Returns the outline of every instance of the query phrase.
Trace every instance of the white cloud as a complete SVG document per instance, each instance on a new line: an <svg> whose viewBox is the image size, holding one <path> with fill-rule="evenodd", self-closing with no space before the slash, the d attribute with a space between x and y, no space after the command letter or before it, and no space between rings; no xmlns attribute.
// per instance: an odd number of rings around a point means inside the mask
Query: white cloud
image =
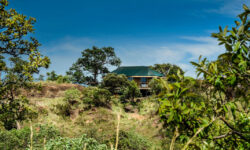
<svg viewBox="0 0 250 150"><path fill-rule="evenodd" d="M247 4L245 5L250 6L250 1L248 0L223 0L221 6L215 9L213 9L205 10L208 12L228 15L234 17L235 17L240 13L242 12L242 8L243 4Z"/></svg>
<svg viewBox="0 0 250 150"><path fill-rule="evenodd" d="M146 66L151 65L158 63L170 63L179 65L186 73L186 75L190 76L195 77L195 71L189 61L197 61L199 56L202 55L205 57L208 57L208 59L215 59L218 55L224 51L224 48L218 46L218 44L216 40L209 37L181 36L183 37L179 37L182 41L182 42L167 44L161 44L154 46L146 43L143 45L135 43L131 45L121 44L118 43L114 45L115 50L117 55L121 58L123 66L138 65L142 65ZM86 38L68 38L70 37L56 41L44 46L43 49L47 50L45 54L51 58L52 62L51 66L49 71L54 70L60 74L64 74L69 68L81 55L81 51L94 45L98 46L103 43L97 41ZM106 46L102 45L100 46Z"/></svg>
<svg viewBox="0 0 250 150"><path fill-rule="evenodd" d="M83 37L79 38L71 37L67 37L54 41L52 41L48 44L41 47L41 49L44 55L48 56L51 60L51 64L49 69L47 70L43 69L41 72L41 74L45 74L46 72L54 70L59 74L64 74L81 55L81 51L85 50L84 49L92 47L96 41L93 40L88 38Z"/></svg>
<svg viewBox="0 0 250 150"><path fill-rule="evenodd" d="M134 46L131 48L125 47L119 48L118 55L122 59L123 63L122 65L152 65L158 63L170 63L179 65L185 71L188 76L196 77L194 67L190 63L190 61L197 61L199 56L201 55L208 58L210 60L216 59L219 54L224 52L224 47L218 46L218 42L214 39L210 37L203 37L187 36L183 36L179 38L185 41L176 43L169 44L165 44L168 46Z"/></svg>

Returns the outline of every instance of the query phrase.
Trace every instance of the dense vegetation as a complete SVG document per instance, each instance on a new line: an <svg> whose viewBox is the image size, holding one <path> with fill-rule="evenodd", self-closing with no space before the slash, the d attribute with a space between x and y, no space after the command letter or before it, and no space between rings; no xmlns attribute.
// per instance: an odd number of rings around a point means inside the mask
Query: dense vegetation
<svg viewBox="0 0 250 150"><path fill-rule="evenodd" d="M218 39L220 45L224 45L226 52L218 56L217 60L209 61L205 58L200 57L198 62L191 62L197 70L198 79L187 77L180 67L166 63L162 64L156 64L151 67L165 75L166 77L151 80L150 84L152 96L143 97L135 81L129 81L125 75L114 74L109 71L107 65L119 66L121 61L116 55L113 47L93 48L82 51L82 56L69 69L66 76L58 75L54 71L48 72L46 82L43 75L38 76L39 83L33 81L34 74L39 74L40 68L48 68L50 63L49 58L41 54L38 48L40 44L36 39L30 36L33 31L34 18L29 18L18 13L13 9L7 10L8 0L0 0L0 114L0 149L8 150L17 149L45 149L50 150L54 149L79 150L86 149L95 150L118 149L122 150L171 149L250 149L249 92L250 60L249 56L250 22L248 18L250 11L247 6L243 6L244 12L239 15L239 21L235 21L235 26L231 29L219 27L219 33L213 33L212 37ZM76 86L75 84L89 84L86 88L80 85ZM99 75L103 77L102 82L97 81ZM46 94L46 88L50 90L51 94Z"/></svg>

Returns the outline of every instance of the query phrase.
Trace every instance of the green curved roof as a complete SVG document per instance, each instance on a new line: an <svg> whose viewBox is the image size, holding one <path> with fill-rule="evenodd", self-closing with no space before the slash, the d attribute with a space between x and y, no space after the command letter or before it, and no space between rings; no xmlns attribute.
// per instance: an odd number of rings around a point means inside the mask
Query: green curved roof
<svg viewBox="0 0 250 150"><path fill-rule="evenodd" d="M152 69L147 66L125 66L121 67L118 67L115 71L114 69L113 73L121 74L125 74L127 76L157 76L161 77L164 76L164 75Z"/></svg>

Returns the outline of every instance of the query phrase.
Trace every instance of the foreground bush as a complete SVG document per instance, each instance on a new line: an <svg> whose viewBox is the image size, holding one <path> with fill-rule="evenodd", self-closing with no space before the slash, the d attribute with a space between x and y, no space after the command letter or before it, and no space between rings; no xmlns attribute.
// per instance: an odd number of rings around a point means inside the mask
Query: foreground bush
<svg viewBox="0 0 250 150"><path fill-rule="evenodd" d="M90 88L85 88L83 91L83 96L82 100L85 105L90 108L94 106L98 107L102 106L105 107L109 107L110 105L111 98L111 94L108 90L94 87L88 87Z"/></svg>
<svg viewBox="0 0 250 150"><path fill-rule="evenodd" d="M106 150L108 149L106 145L104 144L99 144L95 139L91 138L87 138L86 135L84 135L80 138L67 138L59 137L55 139L53 139L47 142L45 148L46 146L46 150L81 150L85 149L90 150Z"/></svg>
<svg viewBox="0 0 250 150"><path fill-rule="evenodd" d="M13 129L9 131L6 130L0 131L0 149L3 150L7 150L24 149L28 148L30 145L30 137L31 131L29 127L25 127L25 128L19 130ZM33 148L39 148L43 147L44 138L46 138L46 142L47 141L56 137L59 136L59 133L54 127L46 125L35 125L33 128Z"/></svg>
<svg viewBox="0 0 250 150"><path fill-rule="evenodd" d="M130 131L128 132L124 131L120 131L119 137L119 141L118 148L120 150L146 150L150 149L150 148L152 144L149 140L142 136L137 134L134 132Z"/></svg>
<svg viewBox="0 0 250 150"><path fill-rule="evenodd" d="M113 94L116 94L121 93L121 89L123 89L123 88L128 86L129 85L129 81L125 75L123 74L119 74L119 75L114 73L110 73L106 75L103 79L102 84L101 82L101 87L102 87L108 90Z"/></svg>
<svg viewBox="0 0 250 150"><path fill-rule="evenodd" d="M138 88L137 83L133 80L134 81L130 81L129 80L128 85L126 88L122 89L122 93L121 100L123 103L130 102L132 103L136 101L133 100L137 97L140 97L141 95L140 89Z"/></svg>
<svg viewBox="0 0 250 150"><path fill-rule="evenodd" d="M55 109L54 111L58 114L60 114L66 116L70 116L73 112L75 110L78 108L80 108L82 103L80 99L81 97L81 93L78 89L74 88L67 90L66 91L64 95L64 98L62 102L55 105Z"/></svg>

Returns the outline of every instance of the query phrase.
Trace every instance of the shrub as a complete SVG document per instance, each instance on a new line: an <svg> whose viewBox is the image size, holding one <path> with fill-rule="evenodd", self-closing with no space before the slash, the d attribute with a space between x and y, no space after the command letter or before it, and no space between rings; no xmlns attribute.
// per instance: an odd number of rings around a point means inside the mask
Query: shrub
<svg viewBox="0 0 250 150"><path fill-rule="evenodd" d="M57 83L71 83L71 80L69 76L58 75L57 79L56 80Z"/></svg>
<svg viewBox="0 0 250 150"><path fill-rule="evenodd" d="M150 149L150 148L152 144L148 139L140 135L135 133L136 132L129 131L129 132L121 130L119 135L119 139L118 148L120 150L145 150Z"/></svg>
<svg viewBox="0 0 250 150"><path fill-rule="evenodd" d="M153 79L149 82L149 86L151 89L151 91L152 93L157 95L161 93L162 91L163 89L164 91L164 87L161 79L153 78L155 79Z"/></svg>
<svg viewBox="0 0 250 150"><path fill-rule="evenodd" d="M62 114L66 116L69 116L73 110L77 109L81 104L82 103L80 99L81 97L81 93L78 89L74 88L70 89L65 91L65 92L63 101L59 103L54 106L57 109L55 110L57 114Z"/></svg>
<svg viewBox="0 0 250 150"><path fill-rule="evenodd" d="M73 105L74 104L78 102L80 102L81 93L78 89L74 88L71 89L67 90L66 89L64 96L64 100Z"/></svg>
<svg viewBox="0 0 250 150"><path fill-rule="evenodd" d="M90 88L85 88L83 91L83 97L82 99L84 104L87 104L88 107L92 107L94 106L98 107L100 106L109 107L110 105L111 98L111 94L108 90L95 87L88 87Z"/></svg>
<svg viewBox="0 0 250 150"><path fill-rule="evenodd" d="M71 78L70 77L66 75L66 76L56 74L54 70L50 72L47 72L47 81L56 81L58 83L71 83Z"/></svg>
<svg viewBox="0 0 250 150"><path fill-rule="evenodd" d="M121 101L124 103L126 103L128 99L130 103L131 102L134 102L134 98L142 96L141 95L141 93L138 87L136 82L134 80L132 81L127 82L129 83L128 87L127 87L123 89L122 88L122 92Z"/></svg>
<svg viewBox="0 0 250 150"><path fill-rule="evenodd" d="M23 121L24 120L28 118L30 119L35 118L38 116L37 112L30 107L28 99L25 97L21 97L17 99L15 99L10 103L4 103L1 105L0 106L0 120L5 128L5 129L9 130L15 128L17 128L17 122Z"/></svg>
<svg viewBox="0 0 250 150"><path fill-rule="evenodd" d="M106 88L108 90L113 94L117 94L121 92L119 91L123 88L128 86L128 80L126 76L122 74L121 75L113 74L115 73L111 73L109 74L104 77L102 82L101 85L102 88Z"/></svg>
<svg viewBox="0 0 250 150"><path fill-rule="evenodd" d="M104 144L99 144L96 140L91 138L87 138L86 135L81 136L83 137L77 138L63 138L61 137L54 139L51 140L46 143L46 150L56 150L54 149L62 150L60 149L67 150L83 150L86 145L86 149L91 150L106 150L108 149L106 145Z"/></svg>
<svg viewBox="0 0 250 150"><path fill-rule="evenodd" d="M1 131L0 129L0 149L8 150L19 149L25 149L29 147L30 143L30 129L29 127L25 127L25 128L19 130L15 129L9 130L10 131L5 130ZM56 137L59 136L59 133L54 127L46 125L35 125L33 131L33 148L41 148L43 145L43 141L45 137L47 141Z"/></svg>

